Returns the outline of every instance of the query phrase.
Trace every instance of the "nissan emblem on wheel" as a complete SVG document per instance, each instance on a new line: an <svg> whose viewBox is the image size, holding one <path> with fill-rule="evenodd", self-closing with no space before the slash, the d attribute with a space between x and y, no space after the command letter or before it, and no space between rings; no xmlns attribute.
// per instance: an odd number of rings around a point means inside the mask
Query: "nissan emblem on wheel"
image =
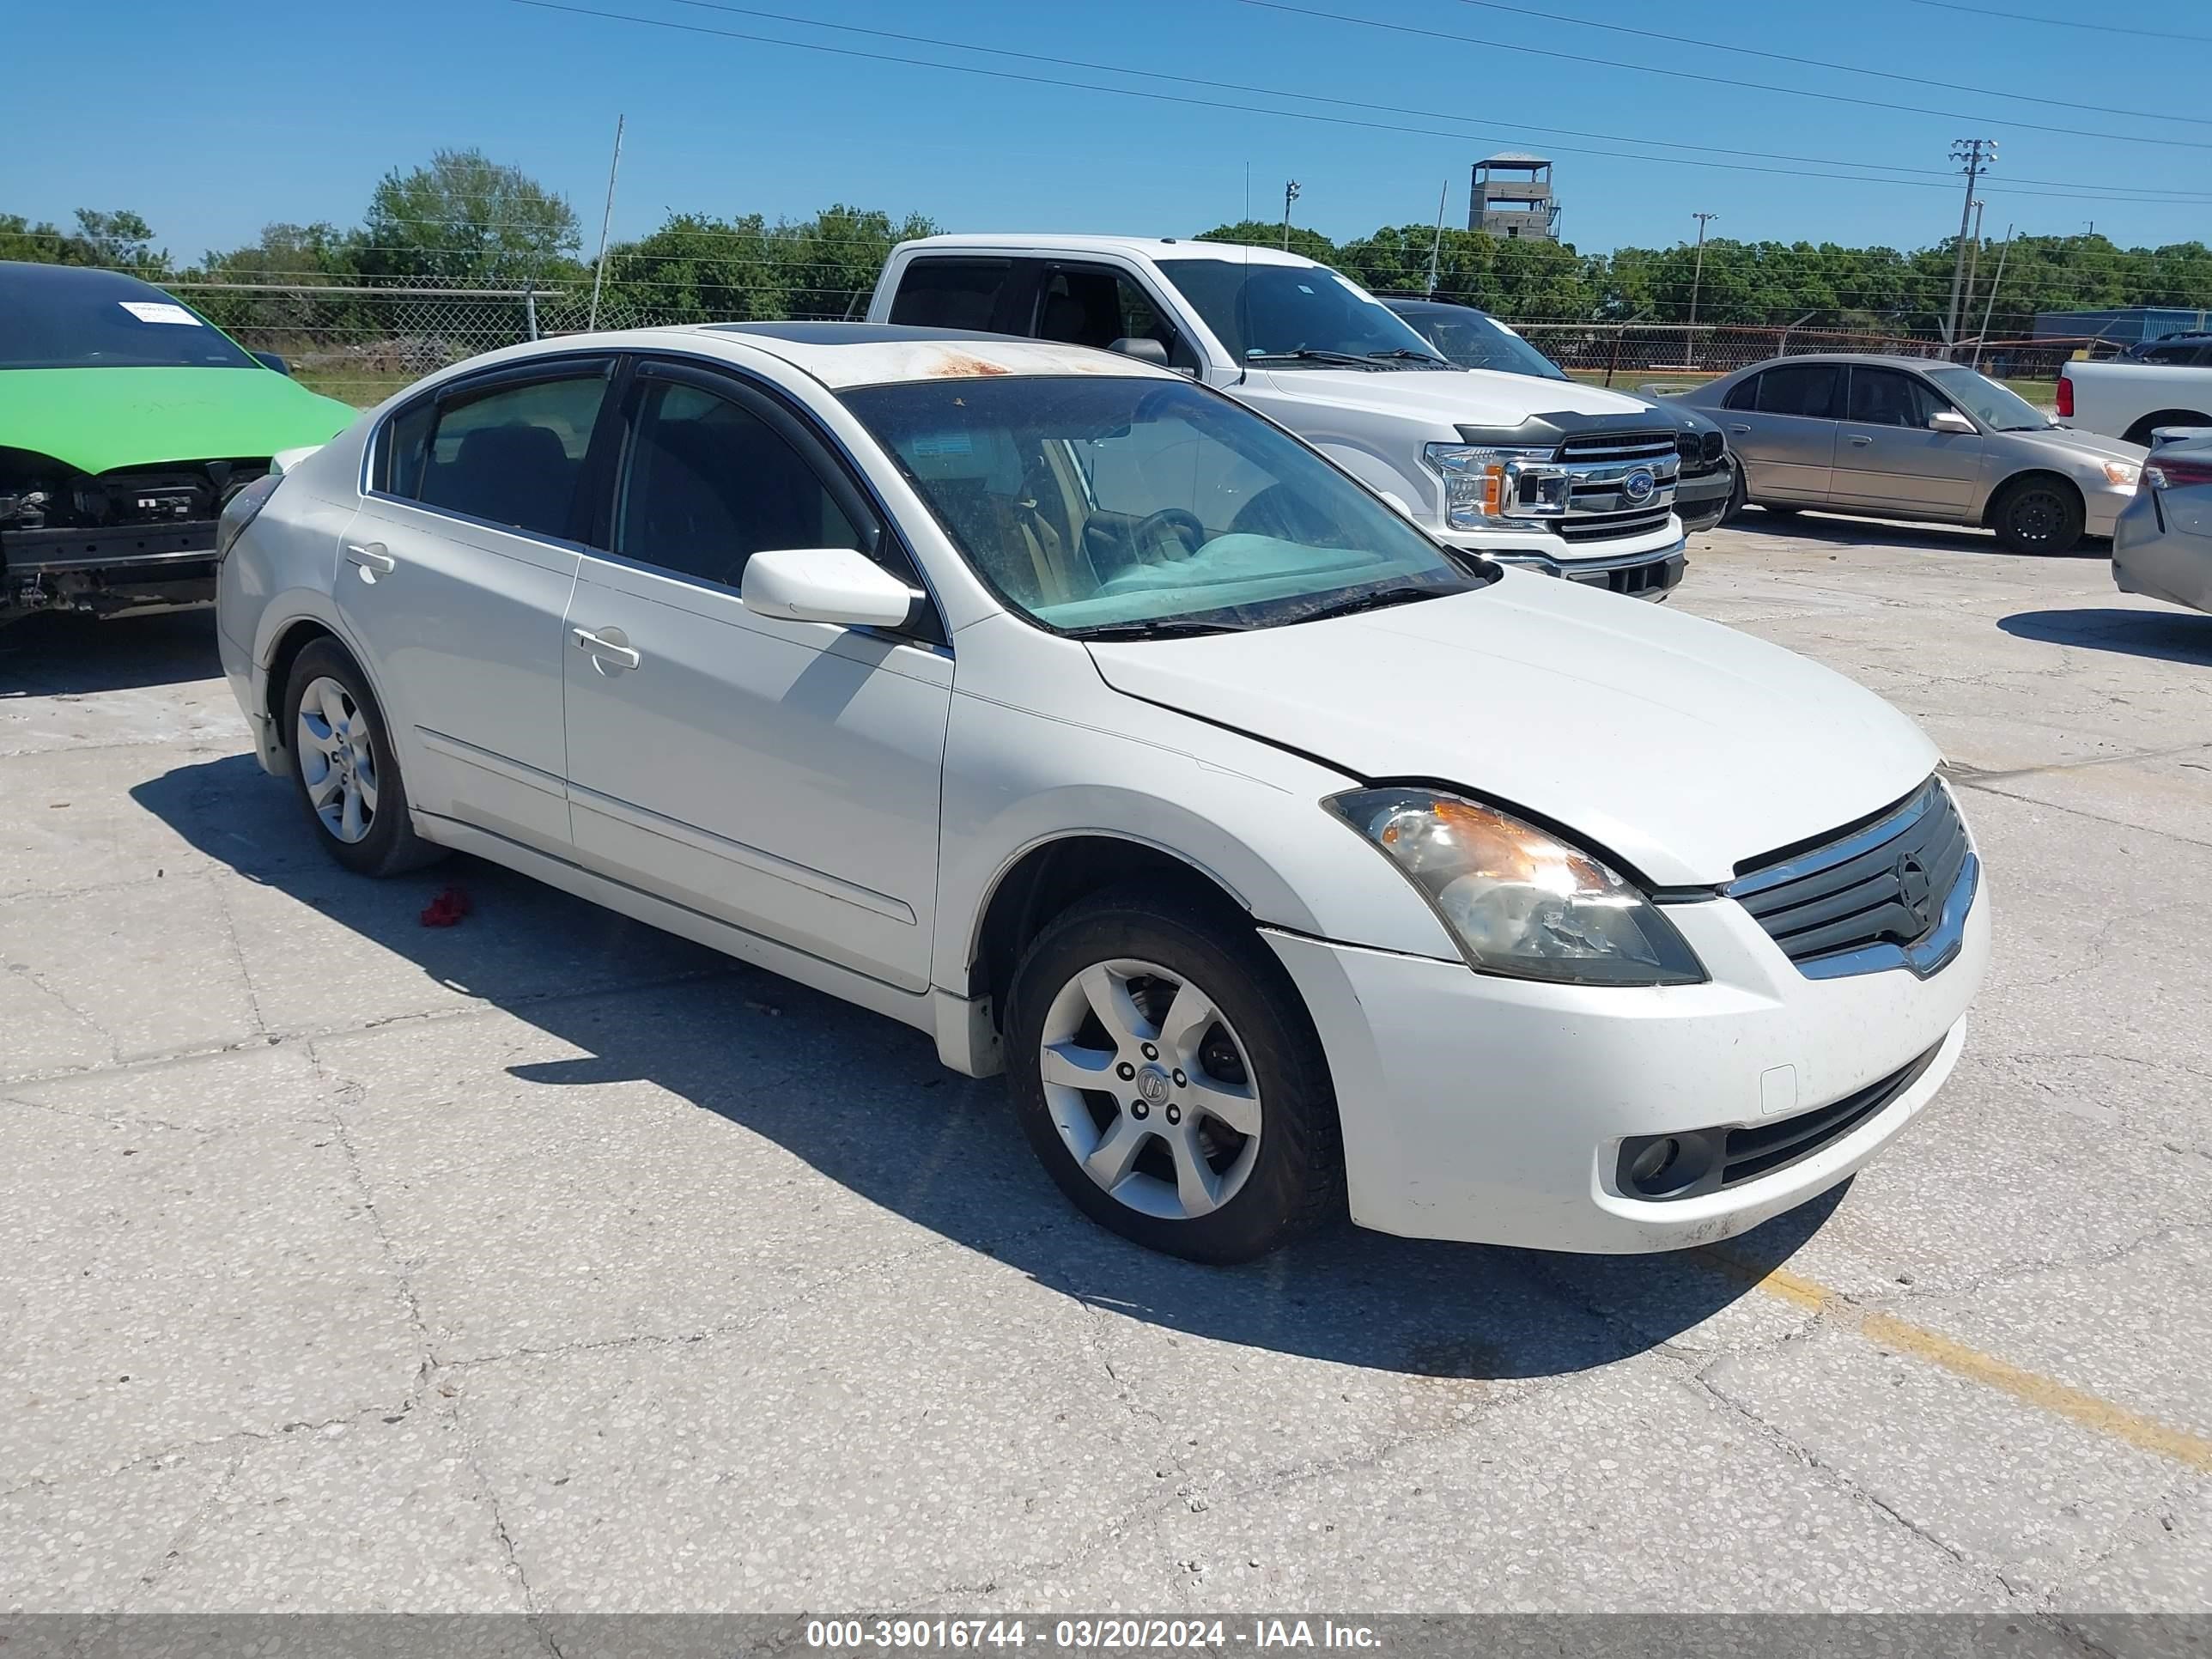
<svg viewBox="0 0 2212 1659"><path fill-rule="evenodd" d="M297 798L301 834L362 877L388 877L465 851L923 1031L956 1073L1006 1076L1020 1131L1067 1202L1108 1230L1210 1263L1249 1260L1337 1217L1390 1233L1571 1251L1636 1252L1711 1243L1832 1190L1906 1131L1952 1073L1990 957L1990 903L1973 834L1914 722L1839 674L1730 628L1487 556L1492 520L1528 514L1577 558L1593 520L1649 520L1651 550L1672 548L1676 435L1603 410L1429 441L1426 505L1273 420L1265 403L1133 352L905 324L758 323L607 332L523 344L438 371L237 499L224 516L216 632L260 763ZM1240 361L1291 390L1309 368L1268 337ZM1331 399L1391 403L1388 378L1342 366ZM1331 301L1386 361L1390 337L1349 288ZM1176 271L1202 297L1224 277Z"/></svg>

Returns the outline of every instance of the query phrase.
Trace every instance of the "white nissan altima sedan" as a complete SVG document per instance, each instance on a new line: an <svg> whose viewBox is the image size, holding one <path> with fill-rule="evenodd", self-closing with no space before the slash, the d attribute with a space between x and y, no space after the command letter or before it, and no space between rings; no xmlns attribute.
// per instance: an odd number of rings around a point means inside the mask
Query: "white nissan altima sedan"
<svg viewBox="0 0 2212 1659"><path fill-rule="evenodd" d="M1331 1214L1405 1235L1582 1251L1657 1250L1734 1234L1835 1185L1905 1128L1952 1071L1988 955L1989 908L1972 842L1924 735L1870 692L1789 653L1699 618L1441 550L1389 504L1261 416L1178 375L1108 353L928 329L791 323L653 330L537 342L434 374L234 502L223 520L218 618L225 668L267 769L297 791L309 831L349 869L385 876L459 848L928 1031L952 1069L1008 1074L1018 1115L1047 1172L1095 1220L1152 1247L1210 1261L1250 1258Z"/></svg>

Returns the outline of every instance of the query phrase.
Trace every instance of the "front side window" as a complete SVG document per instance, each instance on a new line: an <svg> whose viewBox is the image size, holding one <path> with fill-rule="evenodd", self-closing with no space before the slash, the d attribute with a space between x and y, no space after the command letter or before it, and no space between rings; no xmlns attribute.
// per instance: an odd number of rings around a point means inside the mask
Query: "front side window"
<svg viewBox="0 0 2212 1659"><path fill-rule="evenodd" d="M1039 292L1034 332L1037 338L1105 349L1123 338L1154 340L1169 353L1170 362L1194 368L1197 361L1142 288L1126 274L1103 268L1062 267L1047 273Z"/></svg>
<svg viewBox="0 0 2212 1659"><path fill-rule="evenodd" d="M1348 605L1389 604L1465 591L1480 585L1407 522L1304 445L1228 399L1184 383L1153 378L1078 376L924 381L864 388L844 394L846 404L890 452L972 567L1012 608L1053 629L1077 634L1249 629L1295 623Z"/></svg>
<svg viewBox="0 0 2212 1659"><path fill-rule="evenodd" d="M921 258L910 262L901 276L890 316L892 324L988 331L1012 269L1010 260Z"/></svg>
<svg viewBox="0 0 2212 1659"><path fill-rule="evenodd" d="M1963 365L1953 365L1930 369L1929 377L1947 398L1983 425L1998 431L2042 430L2054 423L2029 403L2003 386Z"/></svg>
<svg viewBox="0 0 2212 1659"><path fill-rule="evenodd" d="M741 404L687 382L647 381L628 440L617 487L611 550L629 559L738 589L749 556L769 549L863 548L861 538L816 471L780 432Z"/></svg>
<svg viewBox="0 0 2212 1659"><path fill-rule="evenodd" d="M1767 369L1759 375L1757 408L1759 412L1825 419L1836 418L1840 368L1831 362L1778 367Z"/></svg>
<svg viewBox="0 0 2212 1659"><path fill-rule="evenodd" d="M1184 296L1235 360L1285 367L1394 366L1396 360L1442 362L1430 343L1384 305L1334 271L1321 266L1289 266L1226 258L1160 259L1158 268Z"/></svg>
<svg viewBox="0 0 2212 1659"><path fill-rule="evenodd" d="M1852 422L1925 429L1935 414L1950 406L1918 377L1893 369L1854 366L1850 372L1848 417Z"/></svg>
<svg viewBox="0 0 2212 1659"><path fill-rule="evenodd" d="M386 430L381 487L387 492L434 507L542 536L568 538L584 460L608 383L599 365L577 376L501 386L473 397L465 391L404 410Z"/></svg>

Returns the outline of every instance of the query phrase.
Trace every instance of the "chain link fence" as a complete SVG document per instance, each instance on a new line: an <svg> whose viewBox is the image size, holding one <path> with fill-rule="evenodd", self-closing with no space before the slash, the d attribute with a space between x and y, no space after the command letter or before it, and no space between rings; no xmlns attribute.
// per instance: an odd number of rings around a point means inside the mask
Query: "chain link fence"
<svg viewBox="0 0 2212 1659"><path fill-rule="evenodd" d="M251 349L281 355L302 384L359 406L371 405L429 372L479 354L532 338L584 332L592 320L590 290L235 283L180 281L168 285ZM1881 353L1928 357L1943 356L1940 342L1913 337L1785 326L1529 322L1515 325L1525 338L1577 378L1631 390L1647 385L1680 388L1771 357L1808 352ZM602 330L760 318L762 296L732 290L726 307L704 307L696 295L664 306L607 295L598 307L597 325ZM2085 341L2037 339L1979 342L1984 370L2002 378L2047 380ZM817 294L805 309L811 318L858 318L867 309L866 289ZM1957 355L1966 359L1978 343L1968 342Z"/></svg>

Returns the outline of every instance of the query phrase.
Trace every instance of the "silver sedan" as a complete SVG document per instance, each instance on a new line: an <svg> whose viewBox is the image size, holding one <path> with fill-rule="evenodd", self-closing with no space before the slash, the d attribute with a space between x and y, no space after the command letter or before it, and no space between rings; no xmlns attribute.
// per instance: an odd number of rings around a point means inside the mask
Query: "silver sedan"
<svg viewBox="0 0 2212 1659"><path fill-rule="evenodd" d="M2048 554L2069 552L2083 536L2107 537L2134 494L2147 451L2139 445L2063 428L2006 387L1962 365L1899 356L1808 355L1772 360L1737 371L1677 398L1721 422L1740 463L1737 499L1784 516L1810 508L1868 515L1986 526L2015 552Z"/></svg>
<svg viewBox="0 0 2212 1659"><path fill-rule="evenodd" d="M2156 447L2145 465L2143 483L2134 500L2120 514L2115 533L2112 574L2118 588L2212 613L2212 436Z"/></svg>

